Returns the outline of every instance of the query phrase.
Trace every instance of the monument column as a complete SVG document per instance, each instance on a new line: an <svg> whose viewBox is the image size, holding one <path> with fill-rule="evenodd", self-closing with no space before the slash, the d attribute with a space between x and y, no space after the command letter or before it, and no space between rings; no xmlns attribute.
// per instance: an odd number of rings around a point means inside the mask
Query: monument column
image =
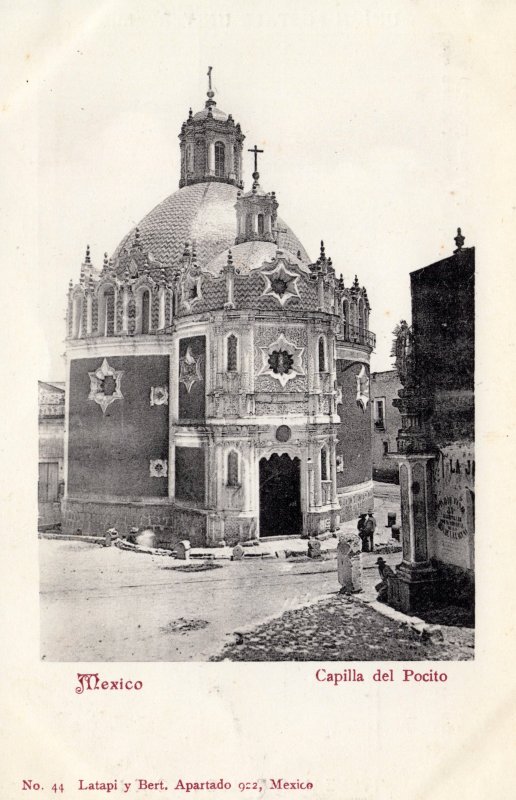
<svg viewBox="0 0 516 800"><path fill-rule="evenodd" d="M433 495L432 490L431 463L435 456L427 453L398 454L401 502L401 516L403 559L396 571L398 579L399 594L398 603L404 611L414 611L432 602L434 590L435 570L431 565L428 543L429 529L433 515L432 510Z"/></svg>

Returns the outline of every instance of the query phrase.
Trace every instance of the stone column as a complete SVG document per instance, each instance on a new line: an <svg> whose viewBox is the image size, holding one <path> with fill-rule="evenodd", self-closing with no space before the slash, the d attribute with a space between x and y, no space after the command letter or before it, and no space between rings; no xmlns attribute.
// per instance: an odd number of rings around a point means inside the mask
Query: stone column
<svg viewBox="0 0 516 800"><path fill-rule="evenodd" d="M91 336L92 330L92 304L93 300L92 293L89 291L86 295L86 334Z"/></svg>
<svg viewBox="0 0 516 800"><path fill-rule="evenodd" d="M214 142L209 142L208 147L208 175L214 175L215 169L215 146Z"/></svg>
<svg viewBox="0 0 516 800"><path fill-rule="evenodd" d="M212 328L214 332L216 344L215 346L216 352L216 373L218 377L216 382L216 386L222 386L222 375L225 374L225 351L226 341L222 327L219 323Z"/></svg>
<svg viewBox="0 0 516 800"><path fill-rule="evenodd" d="M129 318L128 314L129 302L129 292L126 286L123 290L122 321L122 332L127 335L129 328Z"/></svg>
<svg viewBox="0 0 516 800"><path fill-rule="evenodd" d="M318 443L314 448L313 462L314 466L314 483L315 507L321 507L322 503L321 469L321 453L319 445Z"/></svg>
<svg viewBox="0 0 516 800"><path fill-rule="evenodd" d="M320 273L317 280L318 298L318 310L324 311L324 281L323 277Z"/></svg>
<svg viewBox="0 0 516 800"><path fill-rule="evenodd" d="M159 296L159 307L158 328L162 330L165 326L165 309L166 291L164 287L161 286Z"/></svg>
<svg viewBox="0 0 516 800"><path fill-rule="evenodd" d="M336 456L336 443L334 437L330 438L329 455L329 460L331 487L331 500L332 504L338 504L337 483Z"/></svg>
<svg viewBox="0 0 516 800"><path fill-rule="evenodd" d="M248 390L249 394L254 394L255 386L255 360L254 337L254 321L250 321L248 329L247 348L248 376Z"/></svg>
<svg viewBox="0 0 516 800"><path fill-rule="evenodd" d="M175 496L175 443L172 432L169 425L169 437L168 460L168 496L172 501Z"/></svg>
<svg viewBox="0 0 516 800"><path fill-rule="evenodd" d="M308 488L307 495L307 512L311 511L315 505L314 478L314 466L312 458L308 458L306 466L307 470Z"/></svg>
<svg viewBox="0 0 516 800"><path fill-rule="evenodd" d="M234 180L236 176L235 177L234 154L234 142L230 141L227 147L228 152L226 166L226 172L230 180Z"/></svg>
<svg viewBox="0 0 516 800"><path fill-rule="evenodd" d="M113 332L115 335L119 332L118 327L118 310L120 294L117 286L114 291L113 312Z"/></svg>
<svg viewBox="0 0 516 800"><path fill-rule="evenodd" d="M436 574L429 560L428 535L433 516L432 500L431 467L430 463L434 458L434 454L414 454L412 455L398 455L400 483L403 561L397 568L397 576L399 580L399 594L398 603L404 611L411 612L430 604L434 598L434 586Z"/></svg>

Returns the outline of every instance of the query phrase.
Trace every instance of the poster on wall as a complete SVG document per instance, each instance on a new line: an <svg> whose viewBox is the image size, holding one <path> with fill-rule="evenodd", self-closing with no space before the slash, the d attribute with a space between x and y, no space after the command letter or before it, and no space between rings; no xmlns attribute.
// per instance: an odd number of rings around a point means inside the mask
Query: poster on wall
<svg viewBox="0 0 516 800"><path fill-rule="evenodd" d="M4 10L2 37L5 176L2 244L6 244L4 367L2 622L2 719L10 754L0 771L0 797L104 800L120 797L364 800L511 797L516 781L509 745L514 724L510 641L514 604L510 572L513 538L504 532L511 499L512 386L493 392L510 361L507 258L500 236L515 208L507 173L514 162L511 128L515 8L482 0L407 3L266 0L258 6L230 0L62 3L26 1Z"/></svg>

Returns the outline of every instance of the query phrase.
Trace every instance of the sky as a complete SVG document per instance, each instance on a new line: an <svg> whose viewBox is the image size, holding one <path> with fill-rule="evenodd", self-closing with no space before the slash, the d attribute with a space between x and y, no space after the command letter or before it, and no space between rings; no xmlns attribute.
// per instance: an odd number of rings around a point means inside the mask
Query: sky
<svg viewBox="0 0 516 800"><path fill-rule="evenodd" d="M372 309L369 325L378 337L371 370L389 370L393 327L402 319L410 319L409 273L452 253L457 226L461 226L468 246L479 245L486 220L485 200L500 174L498 163L485 178L485 147L478 134L503 107L504 97L491 92L504 58L510 55L510 42L496 40L505 3L492 2L482 22L482 43L478 42L479 13L489 6L473 2L348 2L234 1L132 2L31 2L5 10L5 30L19 30L19 37L3 36L4 52L11 56L8 80L11 107L27 116L28 126L12 144L13 150L27 147L27 174L35 179L25 198L25 211L35 214L36 230L26 231L24 238L36 237L38 336L34 354L41 380L63 380L64 318L68 280L77 281L86 245L90 245L94 264L101 266L104 250L111 254L124 235L157 204L179 187L179 132L189 108L202 109L206 96L208 66L212 66L217 105L242 125L246 148L256 144L265 151L260 161L261 186L277 193L279 212L315 260L322 239L337 271L349 285L355 274L367 289ZM250 185L251 154L245 154L245 181ZM498 129L494 128L491 145L496 152Z"/></svg>

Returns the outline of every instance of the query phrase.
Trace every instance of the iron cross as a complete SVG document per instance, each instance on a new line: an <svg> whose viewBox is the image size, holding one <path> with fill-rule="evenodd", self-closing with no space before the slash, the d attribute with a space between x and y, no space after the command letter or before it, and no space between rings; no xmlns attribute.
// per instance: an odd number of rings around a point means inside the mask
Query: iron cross
<svg viewBox="0 0 516 800"><path fill-rule="evenodd" d="M258 170L257 169L257 159L258 153L263 153L264 151L257 148L256 144L253 149L248 149L248 152L254 153L254 170L255 174Z"/></svg>
<svg viewBox="0 0 516 800"><path fill-rule="evenodd" d="M211 76L212 69L212 66L209 66L207 75L209 80L209 91L213 90L212 89Z"/></svg>

